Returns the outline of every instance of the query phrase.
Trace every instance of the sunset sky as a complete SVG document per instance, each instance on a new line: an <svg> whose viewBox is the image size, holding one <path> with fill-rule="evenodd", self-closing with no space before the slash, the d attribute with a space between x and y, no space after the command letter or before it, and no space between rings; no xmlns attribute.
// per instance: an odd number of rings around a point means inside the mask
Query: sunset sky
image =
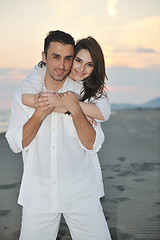
<svg viewBox="0 0 160 240"><path fill-rule="evenodd" d="M79 1L75 0L47 0L43 1L39 0L0 0L0 30L1 34L0 47L1 56L0 61L0 108L9 108L11 105L11 99L15 90L29 72L41 59L41 52L43 49L43 41L48 31L60 29L69 33L77 40L90 35L94 37L100 44L104 53L106 64L106 69L109 80L107 83L109 90L109 97L112 103L133 103L140 104L148 101L160 96L160 0L154 0L83 0Z"/></svg>

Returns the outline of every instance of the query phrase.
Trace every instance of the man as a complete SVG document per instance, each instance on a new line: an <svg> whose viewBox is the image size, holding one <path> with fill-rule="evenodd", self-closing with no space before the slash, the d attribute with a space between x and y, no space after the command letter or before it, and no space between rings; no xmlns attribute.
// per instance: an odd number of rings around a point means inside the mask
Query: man
<svg viewBox="0 0 160 240"><path fill-rule="evenodd" d="M18 201L23 207L22 224L20 238L22 240L39 240L56 239L62 212L74 240L100 240L111 239L99 199L104 195L102 179L97 153L103 143L104 137L103 133L99 125L93 127L87 120L79 104L78 98L73 92L79 93L81 86L67 77L72 64L74 53L74 40L70 35L60 31L51 31L45 40L44 51L42 54L43 60L46 64L46 73L44 81L44 91L53 91L60 94L59 101L71 114L71 116L59 113L53 113L53 108L42 111L41 107L37 107L35 110L22 104L21 97L21 89L19 88L14 97L13 102L10 122L6 137L12 150L16 152L22 151L24 166L24 171Z"/></svg>

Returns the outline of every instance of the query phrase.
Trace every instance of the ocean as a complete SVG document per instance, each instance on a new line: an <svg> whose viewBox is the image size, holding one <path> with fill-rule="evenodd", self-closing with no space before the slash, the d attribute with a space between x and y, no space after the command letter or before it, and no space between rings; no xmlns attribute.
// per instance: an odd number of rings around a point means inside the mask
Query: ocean
<svg viewBox="0 0 160 240"><path fill-rule="evenodd" d="M0 133L3 133L7 131L9 120L10 114L10 110L8 109L0 109Z"/></svg>

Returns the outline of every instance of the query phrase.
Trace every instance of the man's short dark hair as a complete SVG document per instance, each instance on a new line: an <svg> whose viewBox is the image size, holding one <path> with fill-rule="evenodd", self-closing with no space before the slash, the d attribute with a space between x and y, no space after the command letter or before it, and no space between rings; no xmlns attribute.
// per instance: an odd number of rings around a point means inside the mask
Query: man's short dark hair
<svg viewBox="0 0 160 240"><path fill-rule="evenodd" d="M66 44L73 45L73 47L75 46L75 42L73 37L69 34L59 30L55 30L57 31L50 31L44 41L44 52L46 57L47 57L47 53L49 46L51 42L59 42L63 44Z"/></svg>

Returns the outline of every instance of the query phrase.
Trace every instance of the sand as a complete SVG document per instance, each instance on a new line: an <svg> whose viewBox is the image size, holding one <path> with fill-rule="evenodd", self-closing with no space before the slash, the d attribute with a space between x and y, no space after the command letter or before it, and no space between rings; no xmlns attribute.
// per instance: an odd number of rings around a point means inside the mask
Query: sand
<svg viewBox="0 0 160 240"><path fill-rule="evenodd" d="M113 240L149 240L160 239L160 162L160 110L120 110L112 113L110 120L102 125L106 138L105 142L99 153L100 162L102 167L103 177L106 195L102 200L103 207ZM0 135L0 240L17 240L19 235L21 216L21 208L16 202L19 189L22 172L22 163L21 154L15 154L11 152L5 139L3 134ZM62 220L57 240L70 240L71 238L63 219Z"/></svg>

